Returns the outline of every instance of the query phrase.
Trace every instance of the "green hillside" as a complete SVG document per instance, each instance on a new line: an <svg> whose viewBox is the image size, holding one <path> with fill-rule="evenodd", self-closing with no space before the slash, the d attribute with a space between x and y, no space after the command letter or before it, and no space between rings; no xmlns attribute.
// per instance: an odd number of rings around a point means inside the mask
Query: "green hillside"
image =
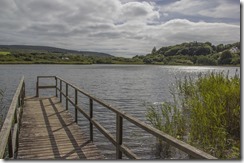
<svg viewBox="0 0 244 163"><path fill-rule="evenodd" d="M146 64L153 64L176 65L239 65L240 63L240 42L235 43L226 45L220 44L216 46L209 42L202 43L200 42L190 42L188 43L184 43L172 46L168 46L162 47L157 50L156 47L153 48L151 53L144 56L136 56L132 58L139 61L139 60Z"/></svg>
<svg viewBox="0 0 244 163"><path fill-rule="evenodd" d="M55 54L72 55L93 56L100 57L112 57L112 55L104 53L98 52L86 51L82 51L70 50L53 47L43 46L39 46L21 45L0 45L0 51L7 51L11 53L11 54L15 53L19 53L34 54L32 53L41 54Z"/></svg>

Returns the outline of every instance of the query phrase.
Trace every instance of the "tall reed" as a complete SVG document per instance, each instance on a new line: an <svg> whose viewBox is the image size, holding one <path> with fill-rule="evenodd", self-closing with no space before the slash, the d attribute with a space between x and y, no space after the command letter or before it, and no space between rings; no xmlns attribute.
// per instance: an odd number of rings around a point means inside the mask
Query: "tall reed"
<svg viewBox="0 0 244 163"><path fill-rule="evenodd" d="M197 79L193 81L190 77L186 77L182 80L176 80L176 86L171 93L175 102L171 103L165 103L164 105L160 106L161 110L167 110L167 112L152 112L152 110L156 110L154 105L147 109L147 119L156 127L164 132L181 139L221 159L229 159L240 158L240 78L237 74L230 78L228 74L211 72L204 75L200 73ZM187 139L183 139L184 136Z"/></svg>

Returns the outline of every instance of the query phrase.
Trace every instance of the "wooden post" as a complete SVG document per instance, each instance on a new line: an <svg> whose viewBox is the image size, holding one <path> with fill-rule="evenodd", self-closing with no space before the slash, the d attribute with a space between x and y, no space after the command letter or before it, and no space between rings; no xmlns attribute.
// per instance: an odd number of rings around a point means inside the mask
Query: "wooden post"
<svg viewBox="0 0 244 163"><path fill-rule="evenodd" d="M12 137L12 132L10 131L8 139L8 146L9 158L12 158L13 156L13 150Z"/></svg>
<svg viewBox="0 0 244 163"><path fill-rule="evenodd" d="M91 121L93 117L93 101L90 97L90 140L93 141L93 125Z"/></svg>
<svg viewBox="0 0 244 163"><path fill-rule="evenodd" d="M123 128L123 120L121 116L117 114L116 115L116 144L117 142L116 151L116 159L122 159L122 152L120 151L120 147L122 144Z"/></svg>
<svg viewBox="0 0 244 163"><path fill-rule="evenodd" d="M57 77L55 77L55 81L56 91L56 97L58 97L57 82L59 81L57 81Z"/></svg>
<svg viewBox="0 0 244 163"><path fill-rule="evenodd" d="M38 86L39 88L39 82L37 77L36 88L36 97L39 97L39 91Z"/></svg>
<svg viewBox="0 0 244 163"><path fill-rule="evenodd" d="M20 93L17 99L17 107L20 107L21 105L21 96Z"/></svg>
<svg viewBox="0 0 244 163"><path fill-rule="evenodd" d="M68 110L68 83L66 83L66 110Z"/></svg>
<svg viewBox="0 0 244 163"><path fill-rule="evenodd" d="M78 102L77 93L78 92L76 88L75 90L75 121L77 124L77 106Z"/></svg>
<svg viewBox="0 0 244 163"><path fill-rule="evenodd" d="M22 96L21 94L22 101L21 106L25 105L24 104L25 92L25 82L23 82L22 91Z"/></svg>
<svg viewBox="0 0 244 163"><path fill-rule="evenodd" d="M60 102L62 102L62 80L60 80Z"/></svg>
<svg viewBox="0 0 244 163"><path fill-rule="evenodd" d="M25 81L23 84L23 97L25 97Z"/></svg>

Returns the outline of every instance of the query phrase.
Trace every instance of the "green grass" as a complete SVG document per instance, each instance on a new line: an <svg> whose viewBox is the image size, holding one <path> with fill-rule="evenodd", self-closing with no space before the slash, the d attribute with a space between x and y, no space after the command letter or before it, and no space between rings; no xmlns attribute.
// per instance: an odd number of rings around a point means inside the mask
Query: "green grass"
<svg viewBox="0 0 244 163"><path fill-rule="evenodd" d="M0 51L0 55L8 55L12 53L5 51Z"/></svg>
<svg viewBox="0 0 244 163"><path fill-rule="evenodd" d="M186 77L182 80L176 80L176 86L171 91L174 101L171 103L166 102L158 108L154 106L148 108L147 114L147 118L151 123L155 127L196 147L220 159L240 159L240 83L240 79L239 74L231 77L223 73L209 73L205 75L199 74L198 78L194 80L189 77Z"/></svg>

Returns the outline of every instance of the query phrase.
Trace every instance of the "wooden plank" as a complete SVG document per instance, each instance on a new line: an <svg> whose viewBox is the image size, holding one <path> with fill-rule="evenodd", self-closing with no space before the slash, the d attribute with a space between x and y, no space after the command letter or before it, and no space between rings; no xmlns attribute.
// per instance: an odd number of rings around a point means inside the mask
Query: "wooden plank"
<svg viewBox="0 0 244 163"><path fill-rule="evenodd" d="M42 78L56 78L56 76L37 76L37 79Z"/></svg>
<svg viewBox="0 0 244 163"><path fill-rule="evenodd" d="M103 159L105 158L94 144L90 141L86 133L82 132L79 126L75 123L71 116L69 112L64 109L61 104L55 96L50 98L28 98L25 102L25 106L23 109L22 120L20 129L19 140L19 147L18 152L17 159Z"/></svg>
<svg viewBox="0 0 244 163"><path fill-rule="evenodd" d="M44 86L45 85L41 86L38 86L38 89L47 89L56 88L56 86L54 85L50 86L48 85Z"/></svg>

